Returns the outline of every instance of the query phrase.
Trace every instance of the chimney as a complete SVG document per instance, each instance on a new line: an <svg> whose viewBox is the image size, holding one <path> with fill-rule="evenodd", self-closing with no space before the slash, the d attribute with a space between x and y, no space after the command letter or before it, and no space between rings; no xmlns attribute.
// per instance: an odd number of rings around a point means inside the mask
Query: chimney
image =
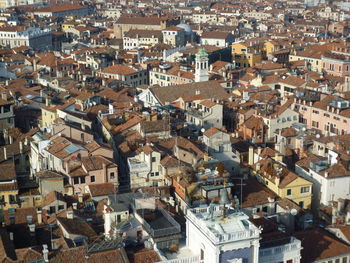
<svg viewBox="0 0 350 263"><path fill-rule="evenodd" d="M77 210L78 206L78 204L76 202L72 204L74 210Z"/></svg>
<svg viewBox="0 0 350 263"><path fill-rule="evenodd" d="M67 210L67 219L73 219L74 217L74 211L72 210Z"/></svg>
<svg viewBox="0 0 350 263"><path fill-rule="evenodd" d="M9 232L9 237L12 242L14 240L14 236L13 232Z"/></svg>
<svg viewBox="0 0 350 263"><path fill-rule="evenodd" d="M83 121L81 124L81 128L84 132L85 130L85 125Z"/></svg>
<svg viewBox="0 0 350 263"><path fill-rule="evenodd" d="M71 173L70 172L70 168L68 160L65 164L65 168L67 169L65 169L67 174Z"/></svg>
<svg viewBox="0 0 350 263"><path fill-rule="evenodd" d="M7 101L7 93L6 92L2 92L1 96L3 100Z"/></svg>
<svg viewBox="0 0 350 263"><path fill-rule="evenodd" d="M108 178L107 171L106 163L104 161L102 164L103 174L105 175L106 181L107 182L108 182Z"/></svg>
<svg viewBox="0 0 350 263"><path fill-rule="evenodd" d="M259 157L262 151L261 147L258 147L257 152L257 153Z"/></svg>
<svg viewBox="0 0 350 263"><path fill-rule="evenodd" d="M326 179L327 178L328 178L329 173L327 172L326 171L324 175Z"/></svg>
<svg viewBox="0 0 350 263"><path fill-rule="evenodd" d="M13 138L10 134L9 139L9 144L12 144L13 142Z"/></svg>
<svg viewBox="0 0 350 263"><path fill-rule="evenodd" d="M78 201L79 203L83 203L83 195L84 194L80 193L78 195Z"/></svg>
<svg viewBox="0 0 350 263"><path fill-rule="evenodd" d="M49 107L49 98L47 96L45 99L45 103L46 107Z"/></svg>
<svg viewBox="0 0 350 263"><path fill-rule="evenodd" d="M37 210L37 222L38 224L42 224L42 211L41 210Z"/></svg>
<svg viewBox="0 0 350 263"><path fill-rule="evenodd" d="M20 154L23 154L23 143L21 140L19 143L19 148Z"/></svg>
<svg viewBox="0 0 350 263"><path fill-rule="evenodd" d="M254 149L251 145L249 148L248 159L248 161L249 165L253 165L254 163Z"/></svg>
<svg viewBox="0 0 350 263"><path fill-rule="evenodd" d="M44 262L49 262L48 253L49 253L48 248L49 247L45 244L44 243L42 252L43 254Z"/></svg>
<svg viewBox="0 0 350 263"><path fill-rule="evenodd" d="M7 152L7 148L6 147L2 148L4 149L4 160L7 160L8 159Z"/></svg>
<svg viewBox="0 0 350 263"><path fill-rule="evenodd" d="M33 71L37 71L37 62L35 58L33 61Z"/></svg>
<svg viewBox="0 0 350 263"><path fill-rule="evenodd" d="M33 235L31 236L35 235L35 224L28 224L29 229L30 231L30 235Z"/></svg>

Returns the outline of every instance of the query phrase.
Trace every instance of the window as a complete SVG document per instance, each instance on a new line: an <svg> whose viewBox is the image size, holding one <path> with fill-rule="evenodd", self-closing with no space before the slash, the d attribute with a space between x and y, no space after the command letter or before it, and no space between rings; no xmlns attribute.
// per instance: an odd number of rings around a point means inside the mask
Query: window
<svg viewBox="0 0 350 263"><path fill-rule="evenodd" d="M85 177L81 177L81 184L85 184Z"/></svg>
<svg viewBox="0 0 350 263"><path fill-rule="evenodd" d="M287 189L287 194L289 197L292 193L292 189Z"/></svg>
<svg viewBox="0 0 350 263"><path fill-rule="evenodd" d="M79 184L79 178L78 177L74 177L73 180L74 185Z"/></svg>
<svg viewBox="0 0 350 263"><path fill-rule="evenodd" d="M64 205L59 205L58 208L58 210L64 210Z"/></svg>
<svg viewBox="0 0 350 263"><path fill-rule="evenodd" d="M15 224L15 216L10 216L9 219L10 219L10 223L11 225Z"/></svg>
<svg viewBox="0 0 350 263"><path fill-rule="evenodd" d="M110 175L110 179L114 179L115 177L115 176L114 172L111 172Z"/></svg>
<svg viewBox="0 0 350 263"><path fill-rule="evenodd" d="M304 203L305 202L301 201L300 200L299 205L302 209L304 207Z"/></svg>
<svg viewBox="0 0 350 263"><path fill-rule="evenodd" d="M90 182L95 182L95 176L90 176Z"/></svg>
<svg viewBox="0 0 350 263"><path fill-rule="evenodd" d="M50 206L49 212L51 213L49 214L52 214L56 212L56 210L55 206Z"/></svg>
<svg viewBox="0 0 350 263"><path fill-rule="evenodd" d="M311 187L308 186L306 187L301 187L301 193L308 193L309 192L309 188Z"/></svg>
<svg viewBox="0 0 350 263"><path fill-rule="evenodd" d="M152 157L152 162L156 162L156 157Z"/></svg>

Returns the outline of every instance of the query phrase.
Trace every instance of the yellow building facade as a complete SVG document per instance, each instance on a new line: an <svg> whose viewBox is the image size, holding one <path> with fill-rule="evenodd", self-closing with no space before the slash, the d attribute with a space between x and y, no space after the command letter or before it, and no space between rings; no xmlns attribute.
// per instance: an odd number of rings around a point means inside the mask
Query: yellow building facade
<svg viewBox="0 0 350 263"><path fill-rule="evenodd" d="M263 62L262 61L264 56L264 47L262 43L253 43L255 44L244 42L240 42L242 43L236 43L232 44L232 58L236 68L245 68L252 67L254 64Z"/></svg>
<svg viewBox="0 0 350 263"><path fill-rule="evenodd" d="M41 109L42 117L41 127L47 127L51 126L53 122L57 117L57 112L55 108L46 107L42 107Z"/></svg>
<svg viewBox="0 0 350 263"><path fill-rule="evenodd" d="M297 204L302 208L307 209L311 209L312 195L312 182L309 181L303 178L281 166L271 159L267 160L263 160L254 165L253 175L257 177L260 182L265 184L272 191L282 198L287 198L291 200ZM266 166L266 161L270 162Z"/></svg>

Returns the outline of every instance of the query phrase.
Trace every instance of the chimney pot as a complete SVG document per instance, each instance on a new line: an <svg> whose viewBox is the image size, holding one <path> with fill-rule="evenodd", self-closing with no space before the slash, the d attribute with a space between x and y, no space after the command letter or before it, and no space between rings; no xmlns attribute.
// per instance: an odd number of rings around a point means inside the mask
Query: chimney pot
<svg viewBox="0 0 350 263"><path fill-rule="evenodd" d="M7 160L8 156L7 155L7 149L8 148L4 147L4 160Z"/></svg>
<svg viewBox="0 0 350 263"><path fill-rule="evenodd" d="M83 195L84 194L80 193L78 195L78 202L81 203L83 202Z"/></svg>
<svg viewBox="0 0 350 263"><path fill-rule="evenodd" d="M37 222L38 224L42 224L42 211L41 210L37 210Z"/></svg>

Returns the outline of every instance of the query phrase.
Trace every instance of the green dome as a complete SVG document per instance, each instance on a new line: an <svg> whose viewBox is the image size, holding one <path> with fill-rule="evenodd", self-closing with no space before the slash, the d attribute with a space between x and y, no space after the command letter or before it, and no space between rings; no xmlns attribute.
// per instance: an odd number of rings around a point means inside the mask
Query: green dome
<svg viewBox="0 0 350 263"><path fill-rule="evenodd" d="M208 55L208 54L205 50L204 48L200 48L197 54L195 55L198 57L205 57L203 56L207 57Z"/></svg>

